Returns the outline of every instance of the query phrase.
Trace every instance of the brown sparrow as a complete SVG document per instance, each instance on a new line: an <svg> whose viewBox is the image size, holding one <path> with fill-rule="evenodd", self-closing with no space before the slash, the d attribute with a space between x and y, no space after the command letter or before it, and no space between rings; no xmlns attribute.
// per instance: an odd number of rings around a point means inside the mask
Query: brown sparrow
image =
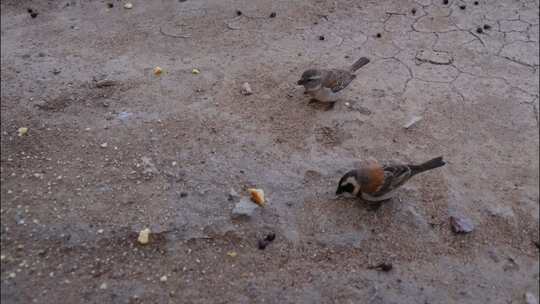
<svg viewBox="0 0 540 304"><path fill-rule="evenodd" d="M347 70L339 69L331 69L327 70L323 69L309 69L304 72L297 84L305 87L305 94L311 95L312 101L318 101L331 103L331 107L336 102L342 90L348 86L356 77L353 73L360 68L371 61L367 58L363 57L358 60Z"/></svg>
<svg viewBox="0 0 540 304"><path fill-rule="evenodd" d="M417 174L443 166L445 163L441 156L418 165L403 164L395 162L385 162L381 163L373 159L371 159L360 164L359 168L349 171L340 179L336 193L338 195L348 193L361 198L369 202L378 202L390 199L398 188L408 181L411 178Z"/></svg>

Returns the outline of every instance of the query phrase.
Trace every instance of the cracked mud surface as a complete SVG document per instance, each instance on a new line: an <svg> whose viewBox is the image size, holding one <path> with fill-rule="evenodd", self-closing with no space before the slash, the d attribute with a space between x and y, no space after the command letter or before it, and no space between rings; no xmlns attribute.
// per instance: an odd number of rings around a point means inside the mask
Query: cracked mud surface
<svg viewBox="0 0 540 304"><path fill-rule="evenodd" d="M133 1L133 9L125 10L122 2L80 1L1 1L1 301L9 303L523 303L526 291L538 297L539 145L539 1L451 1L445 6L442 1L165 1ZM338 178L358 160L370 156L416 162L440 155L444 155L448 166L417 177L377 211L351 199L338 199L333 196ZM371 59L344 93L344 100L327 112L311 104L295 83L302 71L310 67L346 67L362 55ZM231 188L241 193L253 186L263 188L269 199L268 207L257 211L249 221L230 219L235 202L227 199ZM457 212L472 219L477 229L466 236L451 233L449 217ZM137 232L147 226L155 232L149 246L136 245ZM258 250L256 240L273 231L277 238L264 250ZM383 261L394 264L390 273L370 269ZM250 82L254 95L241 95L241 85ZM402 126L416 115L423 119L407 130ZM28 136L17 137L19 127L29 127ZM156 65L166 72L158 78L151 73ZM33 19L26 10L30 7L40 13Z"/></svg>

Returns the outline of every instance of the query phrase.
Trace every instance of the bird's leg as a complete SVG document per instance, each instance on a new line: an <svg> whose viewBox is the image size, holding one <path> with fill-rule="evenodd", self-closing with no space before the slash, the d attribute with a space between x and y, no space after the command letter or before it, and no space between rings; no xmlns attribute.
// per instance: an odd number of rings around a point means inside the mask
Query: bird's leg
<svg viewBox="0 0 540 304"><path fill-rule="evenodd" d="M381 201L379 202L370 202L368 205L368 210L371 211L375 212L379 210L384 202L385 201Z"/></svg>
<svg viewBox="0 0 540 304"><path fill-rule="evenodd" d="M333 102L328 102L328 104L325 110L328 111L333 109L336 103L335 101Z"/></svg>

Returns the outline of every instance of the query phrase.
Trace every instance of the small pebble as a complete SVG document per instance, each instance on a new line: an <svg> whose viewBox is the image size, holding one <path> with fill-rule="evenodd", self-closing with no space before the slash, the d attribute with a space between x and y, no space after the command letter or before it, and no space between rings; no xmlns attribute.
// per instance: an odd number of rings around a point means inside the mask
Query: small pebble
<svg viewBox="0 0 540 304"><path fill-rule="evenodd" d="M242 11L238 10L237 9L236 14L237 16L241 16L243 14Z"/></svg>
<svg viewBox="0 0 540 304"><path fill-rule="evenodd" d="M194 75L199 74L201 73L200 70L199 70L195 68L193 69L192 70L192 74L196 74Z"/></svg>
<svg viewBox="0 0 540 304"><path fill-rule="evenodd" d="M473 4L475 5L479 5L479 2L478 1L474 1Z"/></svg>
<svg viewBox="0 0 540 304"><path fill-rule="evenodd" d="M265 239L262 239L258 241L258 249L263 250L267 247L270 242Z"/></svg>
<svg viewBox="0 0 540 304"><path fill-rule="evenodd" d="M276 17L276 13L274 12L272 12L269 17L271 18L275 18Z"/></svg>
<svg viewBox="0 0 540 304"><path fill-rule="evenodd" d="M236 257L237 255L238 254L234 251L231 251L227 252L227 255L231 257Z"/></svg>
<svg viewBox="0 0 540 304"><path fill-rule="evenodd" d="M459 7L461 10L465 10L466 9L466 5L461 5Z"/></svg>
<svg viewBox="0 0 540 304"><path fill-rule="evenodd" d="M376 36L377 38L381 38L382 36L382 34L381 33L377 33Z"/></svg>
<svg viewBox="0 0 540 304"><path fill-rule="evenodd" d="M411 12L414 16L416 13L417 12L415 8L414 7L411 11Z"/></svg>
<svg viewBox="0 0 540 304"><path fill-rule="evenodd" d="M276 234L274 233L270 233L266 235L265 240L271 242L275 240Z"/></svg>
<svg viewBox="0 0 540 304"><path fill-rule="evenodd" d="M102 148L107 148L108 144L107 143L103 143L99 146Z"/></svg>
<svg viewBox="0 0 540 304"><path fill-rule="evenodd" d="M384 272L388 272L392 270L393 269L393 265L390 263L384 263L384 262L370 268L379 269Z"/></svg>
<svg viewBox="0 0 540 304"><path fill-rule="evenodd" d="M114 4L112 3L107 3L107 7L109 8L113 8L114 6Z"/></svg>
<svg viewBox="0 0 540 304"><path fill-rule="evenodd" d="M469 233L473 231L475 227L474 226L473 221L468 218L461 216L451 216L450 218L450 222L452 230L455 233Z"/></svg>
<svg viewBox="0 0 540 304"><path fill-rule="evenodd" d="M38 14L37 12L33 12L31 13L30 14L31 18L35 18L39 15Z"/></svg>
<svg viewBox="0 0 540 304"><path fill-rule="evenodd" d="M528 304L538 304L538 300L536 298L533 293L527 292L526 291L524 298L525 296L525 303Z"/></svg>
<svg viewBox="0 0 540 304"><path fill-rule="evenodd" d="M103 290L107 289L108 287L107 282L106 284L105 282L101 284L99 288Z"/></svg>
<svg viewBox="0 0 540 304"><path fill-rule="evenodd" d="M166 275L162 275L164 276L160 277L160 281L162 282L166 282L168 278L167 277Z"/></svg>
<svg viewBox="0 0 540 304"><path fill-rule="evenodd" d="M477 34L478 33L479 34L483 33L483 29L479 27L476 29Z"/></svg>
<svg viewBox="0 0 540 304"><path fill-rule="evenodd" d="M318 37L320 41L326 40L324 39L326 38L322 35L321 35Z"/></svg>
<svg viewBox="0 0 540 304"><path fill-rule="evenodd" d="M126 9L131 9L133 8L133 4L129 2L125 3L123 7Z"/></svg>
<svg viewBox="0 0 540 304"><path fill-rule="evenodd" d="M443 0L443 4L446 5L450 2L447 0Z"/></svg>
<svg viewBox="0 0 540 304"><path fill-rule="evenodd" d="M241 91L243 95L252 95L253 93L253 92L249 83L248 82L244 82L246 83L243 83Z"/></svg>
<svg viewBox="0 0 540 304"><path fill-rule="evenodd" d="M484 30L490 30L491 28L491 26L487 24L486 24L483 26Z"/></svg>

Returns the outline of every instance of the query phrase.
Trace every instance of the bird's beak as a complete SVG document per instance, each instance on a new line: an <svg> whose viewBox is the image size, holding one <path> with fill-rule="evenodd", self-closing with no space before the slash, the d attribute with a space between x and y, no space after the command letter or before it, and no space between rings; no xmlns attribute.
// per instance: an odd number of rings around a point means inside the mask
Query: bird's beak
<svg viewBox="0 0 540 304"><path fill-rule="evenodd" d="M302 85L306 82L305 81L304 79L300 79L297 83L298 85Z"/></svg>

